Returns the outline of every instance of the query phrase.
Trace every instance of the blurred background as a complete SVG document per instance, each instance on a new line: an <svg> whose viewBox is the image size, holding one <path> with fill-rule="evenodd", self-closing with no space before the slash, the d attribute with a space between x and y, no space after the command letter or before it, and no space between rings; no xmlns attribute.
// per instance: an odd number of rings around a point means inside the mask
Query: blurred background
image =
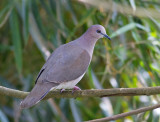
<svg viewBox="0 0 160 122"><path fill-rule="evenodd" d="M104 26L108 35L112 38L112 42L106 39L99 40L95 46L93 58L90 66L85 76L78 85L81 89L126 88L151 87L160 85L160 0L75 0L0 0L0 85L6 87L24 91L30 91L34 85L36 77L48 56L59 46L77 38L81 35L93 24L100 24ZM30 109L27 109L22 111L18 110L20 99L4 96L0 96L0 121L3 122L45 122L43 121L52 122L80 122L82 121L96 119L133 110L142 107L158 103L160 100L160 95L155 95L153 96L114 97L96 98L86 98L68 99L64 98L60 99L51 99L42 102ZM124 118L115 122L125 121L126 122L135 122L139 121L156 122L160 121L160 109L155 110Z"/></svg>

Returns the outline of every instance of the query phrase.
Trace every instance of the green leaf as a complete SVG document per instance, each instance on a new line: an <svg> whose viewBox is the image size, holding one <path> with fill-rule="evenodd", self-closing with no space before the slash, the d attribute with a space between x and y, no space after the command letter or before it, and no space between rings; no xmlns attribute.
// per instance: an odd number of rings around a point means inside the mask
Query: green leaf
<svg viewBox="0 0 160 122"><path fill-rule="evenodd" d="M87 22L88 19L95 13L96 9L89 9L84 15L78 23L71 32L68 37L66 42L68 42L72 39L70 38L73 37L78 28L84 24L86 22Z"/></svg>
<svg viewBox="0 0 160 122"><path fill-rule="evenodd" d="M28 8L29 4L28 6L29 3L28 0L22 0L22 12L23 26L23 37L25 44L26 45L28 41L29 33L29 29L28 22L29 24L28 19L29 14L28 16L29 12Z"/></svg>
<svg viewBox="0 0 160 122"><path fill-rule="evenodd" d="M133 38L134 38L136 42L138 42L142 39L141 38L139 35L138 33L137 35L137 33L134 29L131 33Z"/></svg>
<svg viewBox="0 0 160 122"><path fill-rule="evenodd" d="M127 57L126 50L124 47L119 47L115 49L114 52L116 55L121 61L122 62L124 62L125 61Z"/></svg>
<svg viewBox="0 0 160 122"><path fill-rule="evenodd" d="M42 17L41 19L40 13L38 7L38 3L37 5L36 1L32 1L32 6L31 4L32 10L32 12L34 17L36 21L36 23L40 32L42 36L42 37L46 38L46 29L43 24L42 21Z"/></svg>
<svg viewBox="0 0 160 122"><path fill-rule="evenodd" d="M11 6L10 4L6 6L0 11L0 20L4 18L4 14L7 13L7 12Z"/></svg>
<svg viewBox="0 0 160 122"><path fill-rule="evenodd" d="M130 3L133 9L133 11L136 11L136 7L135 2L134 0L129 0Z"/></svg>
<svg viewBox="0 0 160 122"><path fill-rule="evenodd" d="M95 88L93 80L92 71L91 66L89 66L88 71L87 73L89 77L89 82L90 80L89 84L90 88Z"/></svg>
<svg viewBox="0 0 160 122"><path fill-rule="evenodd" d="M3 112L0 110L0 122L9 122L9 121Z"/></svg>
<svg viewBox="0 0 160 122"><path fill-rule="evenodd" d="M1 10L0 11L0 28L3 27L3 26L7 21L12 10L13 6L12 7L10 3L9 5L8 5Z"/></svg>
<svg viewBox="0 0 160 122"><path fill-rule="evenodd" d="M70 99L70 104L72 112L75 122L82 122L81 117L79 113L78 109L75 104L75 100L74 99Z"/></svg>
<svg viewBox="0 0 160 122"><path fill-rule="evenodd" d="M112 38L120 35L130 30L131 30L136 27L136 23L131 23L129 24L128 24L122 27L116 31L117 32L112 33L110 37Z"/></svg>
<svg viewBox="0 0 160 122"><path fill-rule="evenodd" d="M20 23L18 19L17 13L16 12L14 8L9 19L10 20L10 24L12 39L11 37L14 48L14 50L15 62L19 73L23 72L22 71L22 50L21 41L20 32L19 23Z"/></svg>

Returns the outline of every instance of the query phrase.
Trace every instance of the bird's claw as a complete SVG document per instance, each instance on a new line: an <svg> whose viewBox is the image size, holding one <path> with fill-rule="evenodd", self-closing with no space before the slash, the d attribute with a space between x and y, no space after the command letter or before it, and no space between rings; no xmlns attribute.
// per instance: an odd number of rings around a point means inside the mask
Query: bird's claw
<svg viewBox="0 0 160 122"><path fill-rule="evenodd" d="M65 92L65 89L61 89L60 92L61 94L64 90Z"/></svg>
<svg viewBox="0 0 160 122"><path fill-rule="evenodd" d="M72 91L72 95L75 91L80 90L81 90L78 86L74 86L73 90Z"/></svg>

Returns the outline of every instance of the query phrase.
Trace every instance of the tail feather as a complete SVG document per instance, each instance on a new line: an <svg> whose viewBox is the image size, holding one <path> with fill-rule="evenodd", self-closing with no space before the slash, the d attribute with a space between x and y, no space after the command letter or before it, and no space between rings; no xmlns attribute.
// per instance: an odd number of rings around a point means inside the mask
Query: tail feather
<svg viewBox="0 0 160 122"><path fill-rule="evenodd" d="M35 86L26 98L20 103L20 107L21 109L28 108L36 104L46 96L52 87L54 87L54 85L52 83L48 82L46 83L37 83Z"/></svg>

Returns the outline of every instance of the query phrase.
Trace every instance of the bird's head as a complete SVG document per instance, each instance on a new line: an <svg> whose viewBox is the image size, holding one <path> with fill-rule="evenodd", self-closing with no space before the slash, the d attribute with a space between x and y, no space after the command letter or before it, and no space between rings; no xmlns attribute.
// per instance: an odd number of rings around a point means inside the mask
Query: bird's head
<svg viewBox="0 0 160 122"><path fill-rule="evenodd" d="M105 37L109 39L110 41L111 39L110 38L106 33L106 32L105 28L101 25L92 25L87 31L88 34L94 38L99 39Z"/></svg>

